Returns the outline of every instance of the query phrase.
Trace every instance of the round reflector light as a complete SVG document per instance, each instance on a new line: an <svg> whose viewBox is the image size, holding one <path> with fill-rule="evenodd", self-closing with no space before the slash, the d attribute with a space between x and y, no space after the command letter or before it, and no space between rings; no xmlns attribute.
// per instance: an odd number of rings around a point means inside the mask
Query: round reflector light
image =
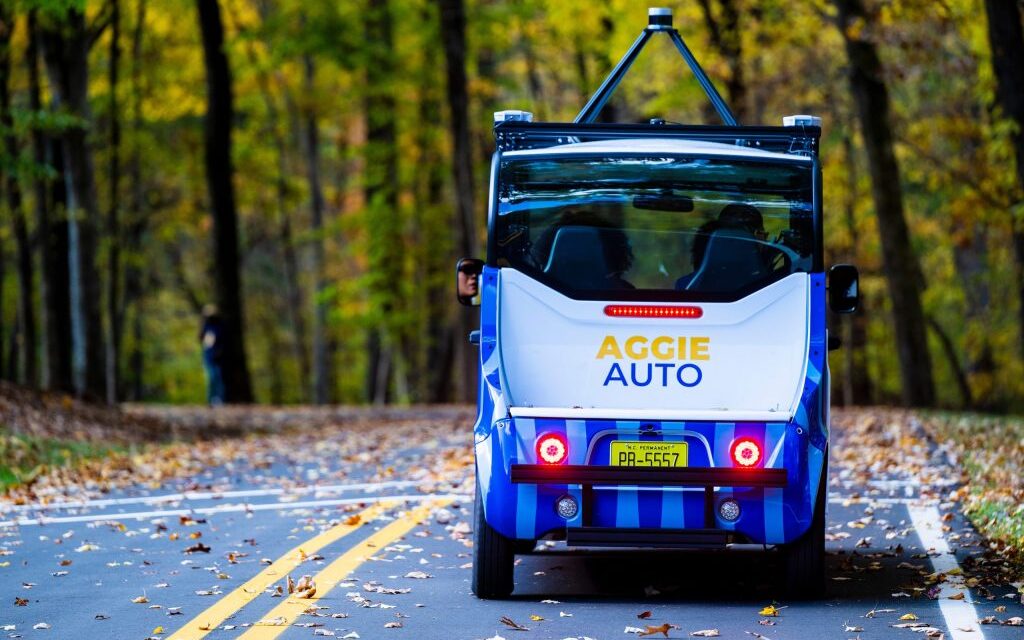
<svg viewBox="0 0 1024 640"><path fill-rule="evenodd" d="M731 447L731 454L732 458L736 464L742 467L752 467L758 464L761 458L761 449L758 443L754 440L750 438L742 438L735 441Z"/></svg>
<svg viewBox="0 0 1024 640"><path fill-rule="evenodd" d="M719 513L722 519L729 522L734 522L740 517L740 506L734 499L726 499L719 504Z"/></svg>
<svg viewBox="0 0 1024 640"><path fill-rule="evenodd" d="M537 447L538 459L542 462L548 464L559 464L565 461L567 457L567 446L564 438L556 434L548 434L540 437L537 442Z"/></svg>
<svg viewBox="0 0 1024 640"><path fill-rule="evenodd" d="M570 520L574 518L578 512L578 502L570 495L563 495L556 503L556 511L561 518L568 520Z"/></svg>

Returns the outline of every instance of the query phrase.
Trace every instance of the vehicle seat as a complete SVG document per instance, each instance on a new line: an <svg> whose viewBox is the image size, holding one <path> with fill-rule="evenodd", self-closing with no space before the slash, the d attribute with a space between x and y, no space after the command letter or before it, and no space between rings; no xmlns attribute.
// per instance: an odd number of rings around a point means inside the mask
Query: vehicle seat
<svg viewBox="0 0 1024 640"><path fill-rule="evenodd" d="M685 290L703 292L730 292L738 290L768 275L768 270L758 250L759 243L749 231L738 229L719 229L713 233L708 243L703 260Z"/></svg>
<svg viewBox="0 0 1024 640"><path fill-rule="evenodd" d="M603 289L609 286L607 278L609 271L600 230L592 227L567 226L558 228L544 272L559 282L575 289Z"/></svg>

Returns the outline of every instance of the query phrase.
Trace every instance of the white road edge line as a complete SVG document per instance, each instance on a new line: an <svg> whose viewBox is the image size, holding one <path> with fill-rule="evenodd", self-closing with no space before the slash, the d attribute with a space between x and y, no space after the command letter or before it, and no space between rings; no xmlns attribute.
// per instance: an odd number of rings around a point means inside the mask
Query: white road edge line
<svg viewBox="0 0 1024 640"><path fill-rule="evenodd" d="M435 499L465 500L473 497L469 494L449 494L425 494L362 496L353 498L249 505L250 504L227 504L205 508L146 511L112 514L96 514L77 516L22 518L0 522L0 528L55 524L94 522L116 522L133 519L137 520L185 515L207 515L237 512L274 511L333 506L387 501L404 502L417 502Z"/></svg>
<svg viewBox="0 0 1024 640"><path fill-rule="evenodd" d="M30 504L0 506L0 513L11 511L21 511L102 507L132 504L158 504L168 502L177 502L185 500L207 500L280 495L299 495L311 493L317 496L348 491L405 487L426 484L422 481L384 481L369 483L357 483L326 485L312 485L290 488L271 488L228 491L188 492L151 496L139 496L124 498L110 498L74 501L38 502Z"/></svg>
<svg viewBox="0 0 1024 640"><path fill-rule="evenodd" d="M930 561L935 572L946 573L960 568L955 556L951 551L943 535L941 518L938 508L933 505L920 505L908 504L907 508L913 525L925 550L933 550L940 555L930 556ZM939 598L939 607L952 640L984 640L984 633L978 622L978 614L970 598L970 591L955 589L947 583L942 583ZM962 600L952 600L948 597L960 593L968 597Z"/></svg>

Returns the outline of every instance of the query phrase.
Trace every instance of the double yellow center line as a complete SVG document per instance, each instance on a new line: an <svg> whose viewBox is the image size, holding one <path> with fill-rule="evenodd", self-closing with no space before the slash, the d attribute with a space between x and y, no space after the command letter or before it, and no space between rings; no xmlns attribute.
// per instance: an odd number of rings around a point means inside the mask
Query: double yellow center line
<svg viewBox="0 0 1024 640"><path fill-rule="evenodd" d="M305 559L357 529L364 523L372 521L389 508L395 506L395 502L380 502L360 512L357 523L337 525L293 549L194 618L166 640L200 640L272 585L296 569ZM280 624L270 625L261 622L240 637L267 639L276 638L307 608L329 591L377 550L406 534L429 515L431 509L449 503L451 499L438 499L413 510L361 541L314 576L318 592L313 598L301 599L289 596L269 613L263 620L275 620Z"/></svg>

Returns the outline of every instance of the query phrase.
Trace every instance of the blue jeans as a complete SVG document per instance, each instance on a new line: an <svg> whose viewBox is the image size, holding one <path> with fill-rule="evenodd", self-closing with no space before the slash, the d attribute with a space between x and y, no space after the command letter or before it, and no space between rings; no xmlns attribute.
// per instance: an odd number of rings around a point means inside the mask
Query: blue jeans
<svg viewBox="0 0 1024 640"><path fill-rule="evenodd" d="M216 406L224 404L225 400L225 388L220 364L211 360L204 358L204 365L207 381L207 401L209 405Z"/></svg>

